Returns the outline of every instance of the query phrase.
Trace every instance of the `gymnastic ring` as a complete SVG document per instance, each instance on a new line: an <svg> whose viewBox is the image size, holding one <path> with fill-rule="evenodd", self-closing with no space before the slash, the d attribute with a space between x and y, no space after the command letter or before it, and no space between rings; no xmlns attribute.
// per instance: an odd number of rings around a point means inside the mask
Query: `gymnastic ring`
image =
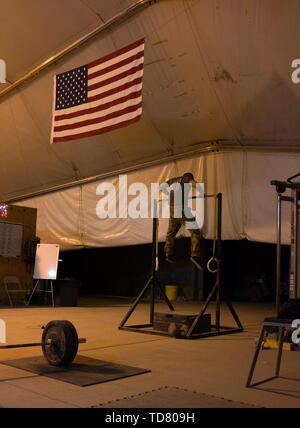
<svg viewBox="0 0 300 428"><path fill-rule="evenodd" d="M218 268L217 266L216 270L212 270L210 266L213 261L215 261L217 264L217 259L214 257L213 257L208 261L207 266L207 268L210 273L214 273L213 274L218 272Z"/></svg>

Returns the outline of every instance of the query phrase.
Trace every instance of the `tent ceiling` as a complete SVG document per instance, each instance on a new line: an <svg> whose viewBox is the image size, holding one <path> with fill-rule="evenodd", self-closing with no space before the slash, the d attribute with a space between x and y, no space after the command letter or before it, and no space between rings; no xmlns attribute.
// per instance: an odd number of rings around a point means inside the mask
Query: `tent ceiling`
<svg viewBox="0 0 300 428"><path fill-rule="evenodd" d="M298 28L300 17L300 3L296 0L290 0L283 5L282 0L157 0L157 2L111 28L49 67L32 80L0 99L0 199L4 200L61 184L174 154L184 153L201 146L201 142L219 140L238 146L300 147L300 87L291 82L291 61L299 57ZM54 75L98 58L130 43L145 36L144 112L142 121L127 128L86 140L49 146ZM0 55L7 63L7 79L11 84L48 58L137 2L137 0L46 0L26 0L26 8L23 0L1 0ZM1 84L0 91L7 86Z"/></svg>
<svg viewBox="0 0 300 428"><path fill-rule="evenodd" d="M111 0L107 1L87 0L54 0L43 2L39 0L28 0L24 8L24 0L2 0L1 5L1 16L0 39L1 57L5 58L8 65L8 80L13 83L25 73L53 55L97 26L111 18L113 14L117 14L136 0Z"/></svg>

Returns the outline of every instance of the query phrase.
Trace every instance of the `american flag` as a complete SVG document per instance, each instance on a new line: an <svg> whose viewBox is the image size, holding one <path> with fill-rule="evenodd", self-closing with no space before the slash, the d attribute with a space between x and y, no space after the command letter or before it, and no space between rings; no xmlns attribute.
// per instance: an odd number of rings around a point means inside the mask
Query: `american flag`
<svg viewBox="0 0 300 428"><path fill-rule="evenodd" d="M53 118L51 137L51 143L76 140L93 136L114 130L131 124L140 120L142 113L142 85L144 62L144 38L113 53L91 63L55 76L54 83L54 95Z"/></svg>

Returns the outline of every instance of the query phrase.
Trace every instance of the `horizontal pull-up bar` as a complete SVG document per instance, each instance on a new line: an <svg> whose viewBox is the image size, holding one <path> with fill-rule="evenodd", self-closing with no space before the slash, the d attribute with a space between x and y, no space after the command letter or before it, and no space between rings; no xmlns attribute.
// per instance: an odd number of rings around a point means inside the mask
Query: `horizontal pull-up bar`
<svg viewBox="0 0 300 428"><path fill-rule="evenodd" d="M187 198L190 200L193 199L210 198L216 198L220 195L222 194L212 194L212 195L196 196L191 197ZM155 201L160 203L162 202L166 202L170 200L168 199L161 199L157 201Z"/></svg>
<svg viewBox="0 0 300 428"><path fill-rule="evenodd" d="M219 194L215 194L207 195L205 193L204 198L217 198L220 194L221 196L220 192ZM194 196L190 198L188 199L194 199L203 198L203 196Z"/></svg>
<svg viewBox="0 0 300 428"><path fill-rule="evenodd" d="M279 197L281 201L294 203L295 202L294 198L285 196L279 195ZM300 209L300 202L298 205L298 209Z"/></svg>

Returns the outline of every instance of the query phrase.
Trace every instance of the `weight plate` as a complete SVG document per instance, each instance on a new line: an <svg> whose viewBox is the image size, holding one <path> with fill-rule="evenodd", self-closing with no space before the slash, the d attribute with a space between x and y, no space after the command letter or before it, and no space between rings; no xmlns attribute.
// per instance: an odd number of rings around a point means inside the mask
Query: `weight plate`
<svg viewBox="0 0 300 428"><path fill-rule="evenodd" d="M168 332L170 336L177 338L184 336L186 336L189 330L189 328L187 325L183 324L177 324L173 322L174 323L170 323L168 328Z"/></svg>
<svg viewBox="0 0 300 428"><path fill-rule="evenodd" d="M188 334L189 330L189 326L184 324L183 324L181 328L181 332L182 336L186 336Z"/></svg>
<svg viewBox="0 0 300 428"><path fill-rule="evenodd" d="M173 337L178 337L180 334L180 330L179 330L177 325L175 325L177 324L173 322L169 324L168 331L169 335Z"/></svg>
<svg viewBox="0 0 300 428"><path fill-rule="evenodd" d="M71 364L76 356L78 349L78 338L76 330L74 326L70 322L66 321L52 321L47 324L43 332L42 339L42 347L43 353L46 359L50 365L63 367ZM46 345L49 340L52 342L51 345Z"/></svg>
<svg viewBox="0 0 300 428"><path fill-rule="evenodd" d="M64 323L69 329L72 335L72 340L73 344L71 348L70 346L68 360L69 358L70 362L69 364L75 359L78 351L79 344L79 340L78 335L76 329L72 323L69 321L65 320L61 322Z"/></svg>

